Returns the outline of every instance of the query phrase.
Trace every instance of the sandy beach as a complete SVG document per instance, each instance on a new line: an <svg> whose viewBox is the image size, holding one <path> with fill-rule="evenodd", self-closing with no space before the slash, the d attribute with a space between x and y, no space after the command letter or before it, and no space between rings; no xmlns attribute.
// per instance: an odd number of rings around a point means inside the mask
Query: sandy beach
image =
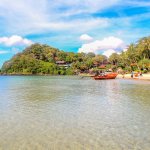
<svg viewBox="0 0 150 150"><path fill-rule="evenodd" d="M118 74L117 78L121 78L130 79L135 79L146 80L150 80L150 74L141 74L143 75L139 77L135 77L131 78L131 74L127 74L121 75L123 74Z"/></svg>
<svg viewBox="0 0 150 150"><path fill-rule="evenodd" d="M141 74L143 75L139 77L135 77L135 76L132 78L131 78L131 74L123 74L125 75L119 74L117 76L117 78L121 79L125 78L123 79L133 79L145 80L149 80L150 82L150 73L146 74ZM91 74L81 73L83 74L79 74L79 76L84 77L91 77Z"/></svg>

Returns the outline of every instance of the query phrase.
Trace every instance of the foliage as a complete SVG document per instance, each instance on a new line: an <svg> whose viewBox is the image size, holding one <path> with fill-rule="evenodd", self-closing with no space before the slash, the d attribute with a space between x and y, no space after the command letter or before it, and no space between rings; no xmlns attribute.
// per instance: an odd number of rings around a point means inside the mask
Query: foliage
<svg viewBox="0 0 150 150"><path fill-rule="evenodd" d="M141 69L143 72L146 72L150 71L150 59L143 59L139 61L138 64Z"/></svg>
<svg viewBox="0 0 150 150"><path fill-rule="evenodd" d="M109 61L113 64L117 65L117 67L121 67L123 69L127 71L136 70L145 70L150 71L150 37L145 37L141 39L135 44L133 44L133 43L129 45L127 51L124 51L119 55L115 53L113 54L109 57Z"/></svg>
<svg viewBox="0 0 150 150"><path fill-rule="evenodd" d="M120 68L127 72L134 70L141 70L146 71L144 72L150 71L150 37L146 37L141 39L135 44L131 44L129 45L127 50L126 51L122 51L121 54L113 53L108 59L106 56L102 55L96 55L93 53L81 53L65 52L56 48L46 45L42 45L37 43L32 45L28 47L21 53L16 54L13 58L8 61L5 62L2 67L0 71L0 73L5 74L37 74L66 75L70 75L77 74L80 72L87 72L91 70L96 70L100 68L98 67L104 64L105 64L107 69L117 70L117 68ZM57 64L58 61L62 61L65 62L65 66Z"/></svg>
<svg viewBox="0 0 150 150"><path fill-rule="evenodd" d="M118 65L118 64L121 60L121 58L119 54L115 53L114 53L109 57L109 61L114 65Z"/></svg>
<svg viewBox="0 0 150 150"><path fill-rule="evenodd" d="M42 74L61 75L72 75L79 72L83 71L83 72L88 70L93 67L94 62L97 57L100 58L99 62L101 61L104 56L101 55L97 56L93 53L87 53L89 54L81 53L65 52L55 48L45 45L38 44L36 43L27 48L21 53L16 54L13 58L8 61L5 62L2 67L2 73L9 74ZM64 61L66 64L63 66L58 65L56 61ZM64 66L68 64L68 67Z"/></svg>

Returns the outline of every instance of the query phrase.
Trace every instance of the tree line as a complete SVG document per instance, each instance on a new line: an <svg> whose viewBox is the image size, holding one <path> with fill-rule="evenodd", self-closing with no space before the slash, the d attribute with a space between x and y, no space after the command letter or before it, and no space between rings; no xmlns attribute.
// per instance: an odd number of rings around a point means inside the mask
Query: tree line
<svg viewBox="0 0 150 150"><path fill-rule="evenodd" d="M142 38L136 43L135 44L133 43L129 45L126 51L122 51L121 54L115 54L117 53L112 54L109 58L109 60L112 64L116 65L117 68L119 68L119 67L125 71L129 72L130 71L141 71L145 72L145 73L150 71L150 37L145 37L143 38Z"/></svg>
<svg viewBox="0 0 150 150"><path fill-rule="evenodd" d="M116 71L119 67L120 68L124 71L128 72L134 70L143 70L141 71L146 72L150 71L150 37L146 37L141 39L140 39L137 43L129 45L126 51L122 51L121 54L113 53L108 59L106 56L99 54L97 55L91 52L87 53L82 53L66 52L50 46L46 45L39 44L37 43L32 45L21 52L12 57L9 61L6 61L3 65L1 69L1 74L37 74L66 75L70 75L77 74L80 72L90 72L88 71L93 70L102 69L98 66L105 64L106 69L110 69L110 68ZM57 61L63 61L67 64L71 64L70 67L64 67L57 64Z"/></svg>

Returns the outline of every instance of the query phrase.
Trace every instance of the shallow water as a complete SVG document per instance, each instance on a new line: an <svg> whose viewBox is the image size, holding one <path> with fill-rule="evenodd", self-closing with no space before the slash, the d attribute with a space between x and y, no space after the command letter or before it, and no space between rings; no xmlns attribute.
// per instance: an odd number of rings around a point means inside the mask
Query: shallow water
<svg viewBox="0 0 150 150"><path fill-rule="evenodd" d="M49 150L47 149L56 150L150 150L150 81L124 80L120 79L101 81L96 81L89 78L73 77L61 76L63 77L25 76L0 76L0 150Z"/></svg>

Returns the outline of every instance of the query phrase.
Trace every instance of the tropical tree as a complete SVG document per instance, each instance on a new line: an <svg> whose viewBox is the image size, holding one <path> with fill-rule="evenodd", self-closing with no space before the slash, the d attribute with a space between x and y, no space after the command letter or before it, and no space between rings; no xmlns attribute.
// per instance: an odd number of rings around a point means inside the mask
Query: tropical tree
<svg viewBox="0 0 150 150"><path fill-rule="evenodd" d="M138 64L140 67L141 68L143 69L141 70L147 69L145 70L150 70L150 59L143 59L139 61Z"/></svg>
<svg viewBox="0 0 150 150"><path fill-rule="evenodd" d="M109 59L109 63L110 62L114 65L118 65L118 64L121 60L121 58L119 54L115 53L114 53L109 57L108 61Z"/></svg>
<svg viewBox="0 0 150 150"><path fill-rule="evenodd" d="M88 54L87 52L87 57L91 58L95 57L95 53L91 52L89 52Z"/></svg>
<svg viewBox="0 0 150 150"><path fill-rule="evenodd" d="M140 56L141 59L150 59L150 37L145 37L139 40L137 45L136 46L137 51L139 56Z"/></svg>
<svg viewBox="0 0 150 150"><path fill-rule="evenodd" d="M97 55L91 59L93 60L91 61L95 62L99 64L103 64L104 61L107 60L107 57L103 55L99 55L101 54Z"/></svg>

